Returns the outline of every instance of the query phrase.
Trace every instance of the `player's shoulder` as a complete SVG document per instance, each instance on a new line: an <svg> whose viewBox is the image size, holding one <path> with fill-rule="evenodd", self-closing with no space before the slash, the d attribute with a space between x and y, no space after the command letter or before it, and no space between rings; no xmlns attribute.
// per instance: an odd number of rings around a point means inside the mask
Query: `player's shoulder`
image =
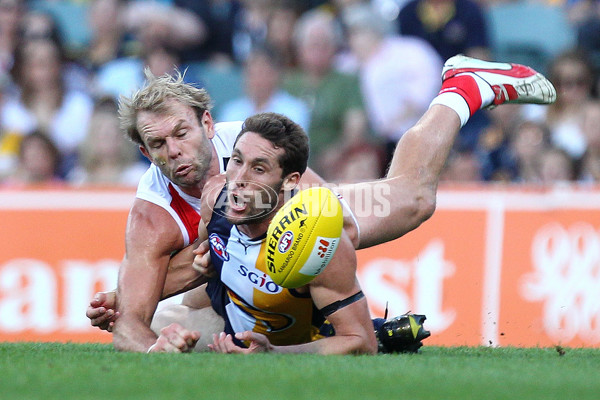
<svg viewBox="0 0 600 400"><path fill-rule="evenodd" d="M227 158L230 156L237 136L241 130L243 122L239 121L235 121L233 122L220 122L215 124L215 133L211 140L217 153L220 157Z"/></svg>
<svg viewBox="0 0 600 400"><path fill-rule="evenodd" d="M138 198L136 198L130 210L128 220L126 231L126 240L142 240L146 243L154 243L158 246L166 245L170 248L172 244L183 240L178 225L168 212L162 207L149 201Z"/></svg>
<svg viewBox="0 0 600 400"><path fill-rule="evenodd" d="M217 122L215 125L215 136L220 137L224 139L231 139L235 140L235 139L241 130L244 121L231 121L229 122Z"/></svg>

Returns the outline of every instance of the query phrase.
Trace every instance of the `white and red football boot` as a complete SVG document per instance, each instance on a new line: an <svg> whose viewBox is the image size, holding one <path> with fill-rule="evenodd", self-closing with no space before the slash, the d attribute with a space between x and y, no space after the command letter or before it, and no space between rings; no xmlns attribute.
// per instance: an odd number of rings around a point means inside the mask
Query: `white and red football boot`
<svg viewBox="0 0 600 400"><path fill-rule="evenodd" d="M459 93L468 103L471 115L479 109L484 108L490 109L502 104L510 103L525 104L552 104L556 99L556 91L551 82L540 73L527 66L516 64L484 61L461 55L457 55L450 58L445 62L442 73L442 89L440 93L449 92ZM486 82L493 91L493 98L489 94L489 89L482 90L482 80ZM472 74L482 79L473 79ZM488 93L487 97L484 92Z"/></svg>

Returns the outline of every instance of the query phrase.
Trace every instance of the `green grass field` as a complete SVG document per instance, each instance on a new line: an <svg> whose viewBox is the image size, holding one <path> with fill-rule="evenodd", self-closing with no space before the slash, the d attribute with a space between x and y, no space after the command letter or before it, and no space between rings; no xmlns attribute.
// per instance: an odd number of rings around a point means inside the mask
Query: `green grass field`
<svg viewBox="0 0 600 400"><path fill-rule="evenodd" d="M2 343L0 347L0 400L51 399L230 399L309 399L313 400L342 399L557 399L565 400L600 399L600 349L538 349L500 348L460 348L424 347L420 354L406 355L352 356L329 356L258 354L252 356L209 354L149 354L115 353L110 345L88 344L20 343Z"/></svg>

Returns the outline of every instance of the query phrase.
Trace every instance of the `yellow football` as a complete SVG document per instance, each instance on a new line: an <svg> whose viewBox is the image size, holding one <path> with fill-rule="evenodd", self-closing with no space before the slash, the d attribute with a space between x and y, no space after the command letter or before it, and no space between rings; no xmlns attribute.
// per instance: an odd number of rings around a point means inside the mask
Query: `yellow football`
<svg viewBox="0 0 600 400"><path fill-rule="evenodd" d="M276 284L286 288L295 288L305 285L322 272L333 256L339 243L343 227L343 212L340 202L332 191L323 187L315 187L300 191L287 201L275 215L270 223L267 233L266 242L266 257L267 273Z"/></svg>

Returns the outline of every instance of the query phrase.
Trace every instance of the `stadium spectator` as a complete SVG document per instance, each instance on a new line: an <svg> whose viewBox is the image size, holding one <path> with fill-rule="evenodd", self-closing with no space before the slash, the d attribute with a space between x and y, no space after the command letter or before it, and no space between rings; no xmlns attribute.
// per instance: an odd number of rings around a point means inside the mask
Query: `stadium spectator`
<svg viewBox="0 0 600 400"><path fill-rule="evenodd" d="M455 151L451 152L443 171L440 177L440 181L454 183L476 183L482 180L481 172L482 168L481 161L478 155L473 151L469 150Z"/></svg>
<svg viewBox="0 0 600 400"><path fill-rule="evenodd" d="M95 75L93 86L93 91L96 97L111 96L116 100L122 95L128 96L143 85L144 81L144 70L147 66L156 76L160 76L166 73L172 74L180 64L178 53L175 49L157 43L155 46L143 49L143 53L138 57L122 57L108 62L99 68Z"/></svg>
<svg viewBox="0 0 600 400"><path fill-rule="evenodd" d="M517 174L517 165L513 154L510 148L516 127L522 122L521 111L521 105L510 104L505 107L495 109L486 113L490 118L489 124L482 128L475 148L480 156L482 169L481 174L482 179L486 181L509 181L515 178ZM464 145L463 149L471 149L472 147Z"/></svg>
<svg viewBox="0 0 600 400"><path fill-rule="evenodd" d="M541 183L547 185L552 185L571 182L575 179L575 166L572 158L565 150L553 147L549 147L541 154Z"/></svg>
<svg viewBox="0 0 600 400"><path fill-rule="evenodd" d="M110 98L98 100L90 120L87 134L79 149L79 163L67 178L70 184L78 186L84 185L127 186L135 187L148 168L148 164L140 160L138 148L124 137L120 129L116 103Z"/></svg>
<svg viewBox="0 0 600 400"><path fill-rule="evenodd" d="M281 88L282 65L278 55L269 47L256 47L250 54L245 63L244 72L246 96L227 102L222 108L217 119L221 121L241 121L257 113L270 111L285 115L289 117L305 129L309 126L309 108L302 100L291 95Z"/></svg>
<svg viewBox="0 0 600 400"><path fill-rule="evenodd" d="M542 123L530 121L523 121L515 130L511 138L510 149L516 163L517 169L517 174L514 178L515 182L530 184L539 184L543 182L542 173L542 155L551 147L548 128Z"/></svg>
<svg viewBox="0 0 600 400"><path fill-rule="evenodd" d="M491 58L490 45L485 10L477 0L410 0L402 6L397 21L400 34L404 36L412 36L424 39L434 47L442 59L445 60L455 54L465 54L472 57L487 60ZM460 136L455 146L458 151L476 151L477 143L482 132L490 122L489 112L481 112L473 116L466 126L462 128Z"/></svg>
<svg viewBox="0 0 600 400"><path fill-rule="evenodd" d="M355 74L342 73L334 69L334 59L337 51L343 40L340 28L331 14L320 10L314 10L303 14L296 24L294 39L299 65L297 69L288 74L284 82L284 88L291 94L304 100L310 107L310 125L308 131L310 142L310 155L309 165L325 179L329 179L329 174L334 167L326 160L340 158L346 147L362 141L369 136L368 124L358 80Z"/></svg>
<svg viewBox="0 0 600 400"><path fill-rule="evenodd" d="M64 181L59 177L58 173L61 155L58 149L50 138L45 134L40 131L35 131L24 137L20 144L19 150L18 163L14 173L7 178L1 185L5 188L24 188L29 186L46 187L61 187L65 186Z"/></svg>
<svg viewBox="0 0 600 400"><path fill-rule="evenodd" d="M567 2L565 7L568 14L570 23L575 27L577 34L577 43L578 47L585 50L590 56L591 60L595 67L596 71L600 71L600 3L596 0L577 0L579 1ZM595 89L600 91L600 86Z"/></svg>
<svg viewBox="0 0 600 400"><path fill-rule="evenodd" d="M180 54L181 60L184 64L197 62L232 63L237 61L234 52L234 43L244 11L243 2L235 0L210 0L206 1L188 0L173 0L173 4L194 13L202 22L206 28L206 37L199 43L182 50Z"/></svg>
<svg viewBox="0 0 600 400"><path fill-rule="evenodd" d="M140 46L140 53L144 53L149 49L164 46L180 50L184 50L202 42L206 37L206 25L192 12L168 2L144 1L128 2L124 12L124 21L127 31L132 33Z"/></svg>
<svg viewBox="0 0 600 400"><path fill-rule="evenodd" d="M23 136L23 132L13 132L9 131L0 123L0 182L7 176L11 174L16 166L18 158L19 146ZM7 81L0 81L0 110L4 101L4 93L7 89L8 83Z"/></svg>
<svg viewBox="0 0 600 400"><path fill-rule="evenodd" d="M75 55L70 53L64 44L60 30L55 18L49 12L40 10L28 10L23 17L21 27L21 41L26 42L31 40L44 39L51 40L59 49L63 59L62 72L62 77L66 89L85 92L89 91L91 77L89 71L83 65Z"/></svg>
<svg viewBox="0 0 600 400"><path fill-rule="evenodd" d="M391 34L392 28L391 24L380 16L370 5L362 4L346 8L343 18L348 31L350 48L360 64L359 75L369 119L376 134L387 142L390 158L396 143L406 130L415 124L428 107L430 102L435 96L439 87L439 72L443 61L430 44L421 39Z"/></svg>
<svg viewBox="0 0 600 400"><path fill-rule="evenodd" d="M420 37L430 43L444 60L456 54L465 54L475 58L490 59L490 51L487 25L484 10L478 2L471 0L410 0L403 6L397 20L401 35Z"/></svg>
<svg viewBox="0 0 600 400"><path fill-rule="evenodd" d="M75 164L77 153L77 148L85 136L87 126L93 107L93 102L88 93L70 88L64 83L65 59L59 44L47 38L26 40L19 45L16 52L12 74L17 90L5 98L1 109L0 121L5 129L12 132L19 132L26 135L36 130L43 130L54 141L62 156L61 176L65 175Z"/></svg>
<svg viewBox="0 0 600 400"><path fill-rule="evenodd" d="M587 146L586 152L583 157L582 165L582 169L580 173L579 179L588 182L600 182L600 101L596 100L585 105L582 129L586 138Z"/></svg>
<svg viewBox="0 0 600 400"><path fill-rule="evenodd" d="M584 107L592 98L594 86L594 71L586 53L578 50L573 50L563 53L554 59L549 68L549 77L556 86L558 95L556 103L544 109L546 111L545 120L551 132L551 142L555 147L565 150L574 161L579 161L585 152L587 144L586 139L581 129L582 124Z"/></svg>
<svg viewBox="0 0 600 400"><path fill-rule="evenodd" d="M295 51L293 38L295 25L300 15L300 8L295 0L281 0L272 11L268 21L266 43L276 51L282 61L281 63L284 69L283 71L297 67L297 55Z"/></svg>
<svg viewBox="0 0 600 400"><path fill-rule="evenodd" d="M372 181L381 178L385 175L386 162L385 153L385 149L379 144L368 142L359 142L344 149L343 153L339 155L339 158L330 160L328 164L336 166L330 172L328 181L338 183L354 183L368 181Z"/></svg>
<svg viewBox="0 0 600 400"><path fill-rule="evenodd" d="M95 72L103 65L113 60L128 56L134 56L138 50L133 37L127 30L125 24L124 16L126 4L125 0L95 0L90 5L88 17L91 34L90 43L82 61L91 71Z"/></svg>
<svg viewBox="0 0 600 400"><path fill-rule="evenodd" d="M21 0L0 0L0 82L10 80L10 72L13 62L14 52L16 49L20 34L21 20L26 8L25 2Z"/></svg>

